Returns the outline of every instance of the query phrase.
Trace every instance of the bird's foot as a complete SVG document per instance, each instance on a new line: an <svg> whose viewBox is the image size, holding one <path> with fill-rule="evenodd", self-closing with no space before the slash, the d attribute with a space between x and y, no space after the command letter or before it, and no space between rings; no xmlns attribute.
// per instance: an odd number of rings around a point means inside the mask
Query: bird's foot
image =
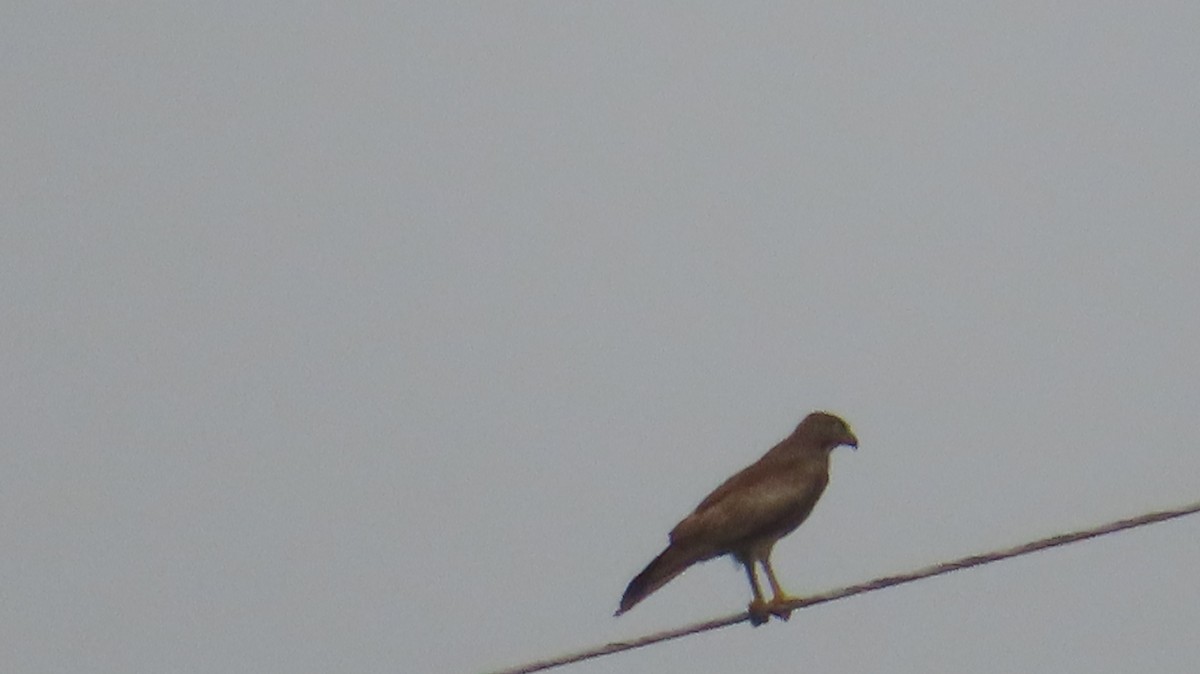
<svg viewBox="0 0 1200 674"><path fill-rule="evenodd" d="M798 597L793 597L785 595L775 595L767 606L768 612L781 620L786 622L788 618L791 618L793 611L797 609L786 604L797 600Z"/></svg>
<svg viewBox="0 0 1200 674"><path fill-rule="evenodd" d="M756 599L749 604L748 609L751 624L756 627L768 622L771 612L769 604L760 599Z"/></svg>

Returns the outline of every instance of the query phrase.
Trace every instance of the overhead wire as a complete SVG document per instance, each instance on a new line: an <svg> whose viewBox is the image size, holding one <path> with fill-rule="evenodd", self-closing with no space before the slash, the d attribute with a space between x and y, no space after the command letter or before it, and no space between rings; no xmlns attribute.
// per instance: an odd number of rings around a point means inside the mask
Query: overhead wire
<svg viewBox="0 0 1200 674"><path fill-rule="evenodd" d="M1183 507L1152 512L1077 531L1047 537L1019 545L986 553L971 555L908 572L891 575L782 603L776 608L787 611L803 608L951 572L994 562L1154 523L1161 522L1200 512L1200 501ZM654 633L630 640L618 641L580 651L496 671L489 674L528 674L602 656L634 649L702 632L736 624L750 620L749 611L743 612Z"/></svg>

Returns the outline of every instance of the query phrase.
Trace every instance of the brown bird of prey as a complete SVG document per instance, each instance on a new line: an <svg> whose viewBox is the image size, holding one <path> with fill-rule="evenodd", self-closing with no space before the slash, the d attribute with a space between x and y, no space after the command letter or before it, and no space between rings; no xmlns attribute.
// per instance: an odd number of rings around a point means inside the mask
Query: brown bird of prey
<svg viewBox="0 0 1200 674"><path fill-rule="evenodd" d="M668 547L629 583L615 615L624 613L695 563L730 554L745 567L753 594L749 612L753 625L763 624L771 613L786 620L791 613L782 605L791 599L781 588L770 562L771 549L778 540L798 527L808 516L827 485L831 450L843 444L857 449L857 438L843 419L825 412L814 412L804 418L792 434L777 444L756 462L731 477L718 487L670 532ZM764 602L755 567L756 562L764 568L773 593L771 603Z"/></svg>

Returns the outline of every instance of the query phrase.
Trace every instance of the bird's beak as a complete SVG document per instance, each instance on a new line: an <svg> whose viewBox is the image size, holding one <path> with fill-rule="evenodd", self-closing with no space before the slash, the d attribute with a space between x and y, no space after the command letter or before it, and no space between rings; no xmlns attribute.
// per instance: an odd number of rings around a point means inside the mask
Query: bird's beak
<svg viewBox="0 0 1200 674"><path fill-rule="evenodd" d="M842 443L856 450L858 447L858 440L856 436L852 433L848 433L847 437L846 437Z"/></svg>

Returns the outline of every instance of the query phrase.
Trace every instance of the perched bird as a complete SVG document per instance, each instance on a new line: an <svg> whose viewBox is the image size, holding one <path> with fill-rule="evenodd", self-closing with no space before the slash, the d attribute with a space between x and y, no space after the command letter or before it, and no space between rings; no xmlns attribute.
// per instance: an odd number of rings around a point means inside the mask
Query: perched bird
<svg viewBox="0 0 1200 674"><path fill-rule="evenodd" d="M695 510L671 530L668 547L628 584L615 615L621 615L695 563L730 554L745 567L753 594L749 609L753 625L763 624L772 613L786 620L791 612L781 605L791 599L781 588L771 565L770 554L775 543L800 525L808 516L827 485L830 452L843 444L857 449L858 440L845 421L827 412L814 412L804 418L792 434L777 444L756 462L729 478L702 501ZM765 603L756 572L755 563L762 564L773 593L772 602Z"/></svg>

